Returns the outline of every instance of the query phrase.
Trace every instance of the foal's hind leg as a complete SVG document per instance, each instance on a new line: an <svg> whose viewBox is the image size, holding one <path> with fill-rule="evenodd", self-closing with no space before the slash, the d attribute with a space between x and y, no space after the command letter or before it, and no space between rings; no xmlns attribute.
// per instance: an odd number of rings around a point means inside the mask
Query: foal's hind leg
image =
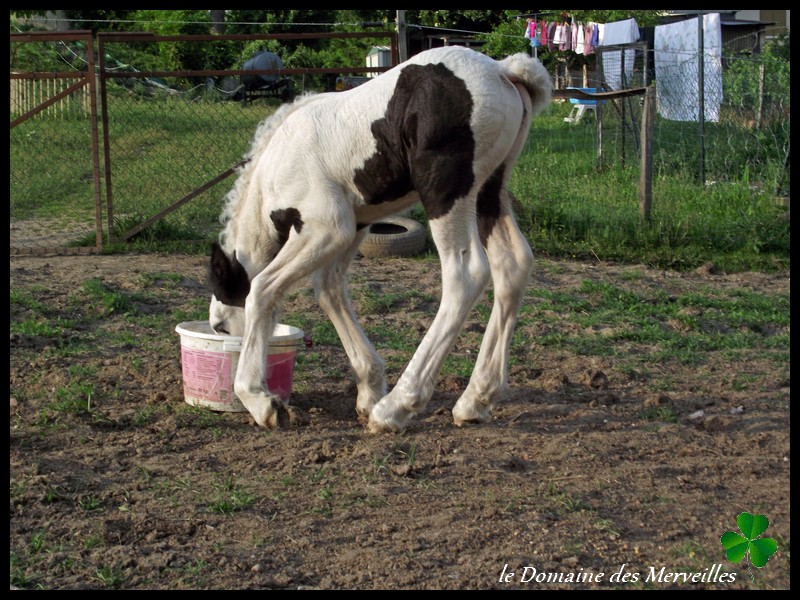
<svg viewBox="0 0 800 600"><path fill-rule="evenodd" d="M373 409L369 421L369 431L402 431L416 414L423 410L431 396L444 359L450 352L467 316L482 293L489 279L489 266L485 251L481 244L473 211L469 210L468 199L462 197L446 215L430 221L431 231L439 253L442 269L442 295L439 309L428 331L396 385Z"/></svg>
<svg viewBox="0 0 800 600"><path fill-rule="evenodd" d="M385 366L383 361L367 338L354 313L346 288L346 272L355 253L366 232L364 228L345 252L333 262L315 272L312 280L318 302L335 327L355 373L358 394L356 404L356 409L360 419L366 422L373 407L386 393Z"/></svg>
<svg viewBox="0 0 800 600"><path fill-rule="evenodd" d="M520 231L508 205L508 199L503 192L504 199L499 218L482 217L481 231L491 230L485 242L493 279L494 305L469 384L452 411L455 424L462 425L466 423L485 422L489 420L495 399L504 391L508 380L508 352L518 313L529 279L533 263L533 256L529 245Z"/></svg>

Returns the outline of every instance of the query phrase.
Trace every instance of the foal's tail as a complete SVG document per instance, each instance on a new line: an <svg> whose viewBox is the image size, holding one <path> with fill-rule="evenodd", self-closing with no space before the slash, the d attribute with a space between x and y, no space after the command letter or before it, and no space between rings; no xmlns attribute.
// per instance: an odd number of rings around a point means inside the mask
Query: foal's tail
<svg viewBox="0 0 800 600"><path fill-rule="evenodd" d="M507 57L499 62L506 77L513 83L524 88L530 97L532 116L537 115L551 103L552 85L549 74L540 61L525 53L518 53Z"/></svg>
<svg viewBox="0 0 800 600"><path fill-rule="evenodd" d="M525 53L516 53L498 62L502 71L518 91L524 109L517 136L504 161L506 165L506 178L510 175L510 171L523 148L528 136L532 118L548 106L551 101L552 91L552 85L549 74L541 62Z"/></svg>

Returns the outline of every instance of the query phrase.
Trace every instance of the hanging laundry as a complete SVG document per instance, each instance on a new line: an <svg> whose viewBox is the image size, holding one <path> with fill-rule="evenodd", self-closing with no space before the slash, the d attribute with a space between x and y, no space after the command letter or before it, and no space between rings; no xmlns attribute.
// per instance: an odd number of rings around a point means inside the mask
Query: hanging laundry
<svg viewBox="0 0 800 600"><path fill-rule="evenodd" d="M558 45L555 40L556 38L556 32L558 28L558 22L550 22L548 25L547 36L548 34L548 49L552 51L554 50L558 50Z"/></svg>
<svg viewBox="0 0 800 600"><path fill-rule="evenodd" d="M530 18L528 18L525 27L524 34L524 38L529 39L531 38L531 27L535 22Z"/></svg>
<svg viewBox="0 0 800 600"><path fill-rule="evenodd" d="M592 40L594 34L595 28L595 24L589 22L584 29L584 55L588 56L594 53L594 46Z"/></svg>
<svg viewBox="0 0 800 600"><path fill-rule="evenodd" d="M603 73L607 86L612 90L619 90L627 87L627 83L632 78L635 55L635 49L605 51L602 55ZM602 38L597 46L614 46L630 44L639 40L639 29L635 19L628 19L623 21L608 23L604 25Z"/></svg>
<svg viewBox="0 0 800 600"><path fill-rule="evenodd" d="M575 50L578 43L578 26L573 18L570 23L571 39L571 44L570 49Z"/></svg>
<svg viewBox="0 0 800 600"><path fill-rule="evenodd" d="M639 29L636 20L632 18L625 20L605 24L604 35L601 45L607 46L612 45L620 45L635 42L639 40Z"/></svg>
<svg viewBox="0 0 800 600"><path fill-rule="evenodd" d="M585 54L585 27L579 24L577 24L574 29L577 33L577 38L574 45L574 49L576 53L581 54Z"/></svg>
<svg viewBox="0 0 800 600"><path fill-rule="evenodd" d="M699 121L699 58L698 17L654 28L654 55L658 112L663 118L679 121ZM718 123L723 95L721 51L722 47L720 14L714 13L703 16L703 30L704 120Z"/></svg>
<svg viewBox="0 0 800 600"><path fill-rule="evenodd" d="M532 47L537 47L541 46L541 42L537 36L537 23L535 19L528 18L525 31L524 37L529 40Z"/></svg>
<svg viewBox="0 0 800 600"><path fill-rule="evenodd" d="M559 50L564 51L571 49L571 34L570 27L568 23L561 23L562 31L561 41L559 45Z"/></svg>

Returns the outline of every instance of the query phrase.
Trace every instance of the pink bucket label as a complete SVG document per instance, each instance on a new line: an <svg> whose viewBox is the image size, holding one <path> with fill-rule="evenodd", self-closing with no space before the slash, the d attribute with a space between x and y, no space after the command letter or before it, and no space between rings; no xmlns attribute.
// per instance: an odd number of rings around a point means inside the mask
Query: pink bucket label
<svg viewBox="0 0 800 600"><path fill-rule="evenodd" d="M215 403L232 404L237 400L233 390L232 352L215 352L207 350L197 350L181 346L181 356L185 395ZM292 386L295 352L289 352L278 354L269 354L267 360L265 382L268 390L280 396L283 401L288 400Z"/></svg>
<svg viewBox="0 0 800 600"><path fill-rule="evenodd" d="M224 352L215 352L204 350L196 350L182 346L181 353L185 395L188 396L231 405L235 399L232 391L231 354Z"/></svg>

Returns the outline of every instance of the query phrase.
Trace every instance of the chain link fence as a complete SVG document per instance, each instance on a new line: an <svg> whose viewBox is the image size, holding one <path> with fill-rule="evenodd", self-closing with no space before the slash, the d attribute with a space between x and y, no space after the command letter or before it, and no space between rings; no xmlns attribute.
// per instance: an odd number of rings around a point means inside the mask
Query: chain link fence
<svg viewBox="0 0 800 600"><path fill-rule="evenodd" d="M227 44L227 51L246 51L247 44L277 38L290 38L286 34L211 36L154 36L115 34L99 34L97 71L99 116L95 121L87 110L88 86L58 100L59 94L71 80L83 81L95 70L87 56L87 40L80 36L55 34L12 34L10 163L11 253L78 252L100 249L104 243L141 238L206 241L218 228L223 198L232 185L234 170L247 152L258 124L292 96L310 91L334 91L340 75L380 73L389 67L348 66L325 68L266 69L176 72L140 69L114 57L129 57L133 46L159 44L165 54L194 45L213 53L215 45ZM306 38L365 38L365 43L390 41L391 52L396 62L396 41L394 32L303 34ZM242 81L264 76L265 86L244 86ZM278 93L271 93L268 83L278 76L282 84ZM93 152L100 153L99 175L93 173ZM99 213L96 189L102 194ZM26 45L25 51L13 48Z"/></svg>
<svg viewBox="0 0 800 600"><path fill-rule="evenodd" d="M55 247L80 252L89 250L96 245L88 240L97 232L99 177L96 151L96 107L91 100L94 83L87 70L54 71L63 65L61 53L67 44L81 43L91 48L90 33L68 33L63 40L46 37L42 43L32 36L19 36L19 43L11 43L10 104L10 231L11 251L42 251ZM38 60L43 45L51 61Z"/></svg>
<svg viewBox="0 0 800 600"><path fill-rule="evenodd" d="M714 68L709 68L708 59L703 64L703 74L699 55L682 56L669 67L655 71L653 59L642 49L629 50L627 65L624 52L599 51L598 70L605 73L601 77L604 89L614 88L606 77L610 72L614 81L622 81L625 88L651 85L655 87L657 100L653 137L653 168L656 176L680 174L708 185L726 182L737 182L764 188L780 196L790 196L790 69L788 61L775 60L760 55L725 58ZM642 98L625 98L624 100L604 103L602 110L602 129L598 135L599 157L608 164L635 164L628 160L639 152ZM647 81L647 72L658 74L653 81Z"/></svg>
<svg viewBox="0 0 800 600"><path fill-rule="evenodd" d="M243 71L173 73L119 68L115 63L98 68L98 122L92 122L86 48L54 37L25 43L48 51L17 52L12 33L10 165L11 252L46 250L79 251L98 247L97 231L107 240L156 235L160 238L204 240L219 228L218 218L223 198L232 185L231 170L245 155L257 126L282 100L270 97L243 98L236 93ZM771 190L777 195L789 197L790 115L789 62L758 56L725 58L717 74L704 73L707 105L716 111L703 121L669 118L659 100L653 125L653 169L656 183L660 175L702 178L705 185L733 181ZM583 105L582 118L571 121L569 127L538 134L535 144L564 150L594 147L600 169L639 168L643 95L634 95L563 105L575 111ZM674 74L654 78L653 57L643 44L622 48L598 48L597 62L579 77L561 78L563 84L603 91L673 85L698 90L698 57L689 57ZM337 69L287 69L280 75L291 78L295 93L336 87ZM128 55L127 46L138 42L109 41L103 46L103 56ZM99 181L93 156L93 149L100 156ZM356 66L337 70L346 75L360 71ZM696 101L686 110L698 116ZM190 43L214 45L210 38ZM156 42L167 46L178 42L169 40ZM543 173L542 177L559 177L559 173Z"/></svg>
<svg viewBox="0 0 800 600"><path fill-rule="evenodd" d="M731 182L741 183L768 191L780 197L790 197L790 62L763 55L724 57L713 70L705 62L702 77L698 54L683 55L668 68L656 70L652 52L642 43L616 47L598 47L596 64L582 73L560 77L561 83L599 93L617 90L642 90L649 86L656 90L656 114L653 120L653 168L655 177L678 176L708 185ZM565 131L557 131L558 139L539 138L537 144L583 148L590 144L596 148L598 168L638 168L640 163L643 93L615 99L570 99L572 111L564 119L576 125L567 131L569 139L563 139ZM704 89L701 121L700 84Z"/></svg>

